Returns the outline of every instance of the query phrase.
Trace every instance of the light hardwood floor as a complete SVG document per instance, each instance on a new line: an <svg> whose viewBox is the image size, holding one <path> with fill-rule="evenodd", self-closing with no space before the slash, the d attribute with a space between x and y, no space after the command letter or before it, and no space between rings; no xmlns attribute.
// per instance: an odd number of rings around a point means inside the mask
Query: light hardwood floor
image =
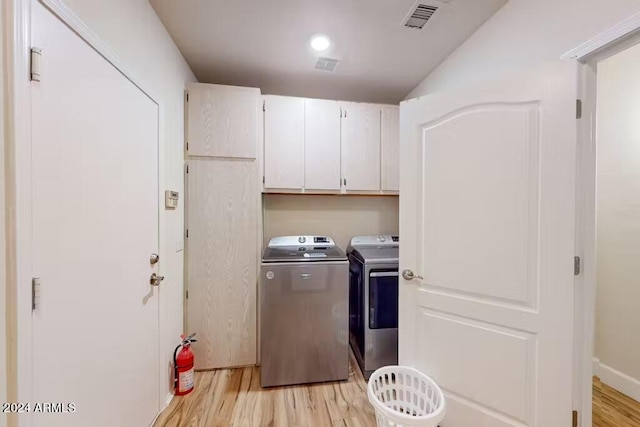
<svg viewBox="0 0 640 427"><path fill-rule="evenodd" d="M593 386L593 427L636 427L640 426L640 403L600 382L600 378L594 377Z"/></svg>
<svg viewBox="0 0 640 427"><path fill-rule="evenodd" d="M155 423L153 427L194 427L233 426L316 427L333 426L366 427L375 425L375 416L367 398L366 383L353 359L350 364L350 376L348 381L263 389L260 386L259 367L251 367L201 372L197 373L195 389L190 395L183 397L176 397Z"/></svg>
<svg viewBox="0 0 640 427"><path fill-rule="evenodd" d="M196 374L196 390L186 397L176 397L155 423L153 427L190 427L237 426L312 427L337 426L360 427L375 426L375 416L366 396L366 383L355 363L351 360L349 381L264 389L259 386L259 367L252 367L201 372ZM640 427L640 403L607 386L594 376L593 387L593 427Z"/></svg>

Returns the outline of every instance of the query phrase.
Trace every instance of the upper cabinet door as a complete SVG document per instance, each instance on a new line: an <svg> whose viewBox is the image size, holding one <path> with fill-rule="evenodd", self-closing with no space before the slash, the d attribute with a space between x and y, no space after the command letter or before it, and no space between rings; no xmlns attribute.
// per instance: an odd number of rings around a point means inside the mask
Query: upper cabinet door
<svg viewBox="0 0 640 427"><path fill-rule="evenodd" d="M379 191L381 187L380 176L381 165L380 161L381 129L380 123L381 109L380 105L342 102L341 107L343 111L342 126L342 155L343 175L346 191Z"/></svg>
<svg viewBox="0 0 640 427"><path fill-rule="evenodd" d="M382 108L381 140L382 154L382 191L399 191L399 108L396 106L386 106Z"/></svg>
<svg viewBox="0 0 640 427"><path fill-rule="evenodd" d="M304 185L304 140L305 100L301 98L274 96L265 96L264 131L264 166L265 188L278 189L302 189Z"/></svg>
<svg viewBox="0 0 640 427"><path fill-rule="evenodd" d="M340 163L341 156L340 113L340 104L336 101L313 99L305 99L305 106L305 189L310 190L340 190L341 186Z"/></svg>
<svg viewBox="0 0 640 427"><path fill-rule="evenodd" d="M257 155L260 90L255 88L251 88L206 84L189 84L187 88L188 92L188 154L194 156L200 156L255 159Z"/></svg>

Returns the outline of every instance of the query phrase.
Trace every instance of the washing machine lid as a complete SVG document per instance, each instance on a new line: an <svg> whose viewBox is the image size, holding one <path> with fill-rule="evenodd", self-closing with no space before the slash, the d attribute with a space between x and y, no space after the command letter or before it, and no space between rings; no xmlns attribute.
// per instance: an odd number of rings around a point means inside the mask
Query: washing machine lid
<svg viewBox="0 0 640 427"><path fill-rule="evenodd" d="M331 261L343 261L347 259L345 252L336 245L332 238L325 236L281 236L272 238L264 252L262 262L308 262Z"/></svg>

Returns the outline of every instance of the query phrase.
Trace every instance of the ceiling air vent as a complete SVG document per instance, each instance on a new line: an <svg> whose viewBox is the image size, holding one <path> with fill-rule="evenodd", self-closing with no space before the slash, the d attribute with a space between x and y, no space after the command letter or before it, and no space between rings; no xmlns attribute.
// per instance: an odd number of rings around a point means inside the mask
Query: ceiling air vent
<svg viewBox="0 0 640 427"><path fill-rule="evenodd" d="M405 21L404 24L405 27L416 29L422 29L429 20L431 19L438 9L438 7L430 5L418 3L415 8L410 14Z"/></svg>
<svg viewBox="0 0 640 427"><path fill-rule="evenodd" d="M339 61L338 59L322 57L318 57L318 59L316 63L315 68L316 69L324 71L333 72L335 69Z"/></svg>

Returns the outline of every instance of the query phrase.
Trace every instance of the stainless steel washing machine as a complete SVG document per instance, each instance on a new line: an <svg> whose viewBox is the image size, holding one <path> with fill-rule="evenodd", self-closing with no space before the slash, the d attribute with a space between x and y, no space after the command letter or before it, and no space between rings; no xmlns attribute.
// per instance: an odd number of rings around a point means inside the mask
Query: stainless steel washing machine
<svg viewBox="0 0 640 427"><path fill-rule="evenodd" d="M364 376L368 378L379 367L398 364L398 286L399 240L398 236L385 235L383 236L361 236L353 237L347 250L349 262L349 331L351 347Z"/></svg>
<svg viewBox="0 0 640 427"><path fill-rule="evenodd" d="M348 280L349 264L345 254L329 236L286 236L271 239L263 255L260 279L261 383L262 387L342 380L348 379L349 373L348 338L348 307L349 295Z"/></svg>

